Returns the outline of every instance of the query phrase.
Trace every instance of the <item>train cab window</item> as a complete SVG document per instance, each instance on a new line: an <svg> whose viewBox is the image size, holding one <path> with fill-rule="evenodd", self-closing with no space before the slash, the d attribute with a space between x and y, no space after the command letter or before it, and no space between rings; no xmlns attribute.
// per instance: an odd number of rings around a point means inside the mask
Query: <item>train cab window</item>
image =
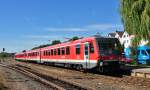
<svg viewBox="0 0 150 90"><path fill-rule="evenodd" d="M61 48L61 52L63 56L65 53L65 49L63 48Z"/></svg>
<svg viewBox="0 0 150 90"><path fill-rule="evenodd" d="M94 48L93 43L90 43L89 47L90 49L90 53L94 53Z"/></svg>
<svg viewBox="0 0 150 90"><path fill-rule="evenodd" d="M70 46L66 47L66 55L69 55L70 53L70 47L68 47Z"/></svg>
<svg viewBox="0 0 150 90"><path fill-rule="evenodd" d="M56 49L58 50L58 55L60 55L60 48Z"/></svg>
<svg viewBox="0 0 150 90"><path fill-rule="evenodd" d="M147 55L147 53L143 50L140 52L144 55Z"/></svg>
<svg viewBox="0 0 150 90"><path fill-rule="evenodd" d="M53 54L53 49L51 49L51 54L53 57L54 52Z"/></svg>
<svg viewBox="0 0 150 90"><path fill-rule="evenodd" d="M54 49L54 55L57 55L56 49Z"/></svg>
<svg viewBox="0 0 150 90"><path fill-rule="evenodd" d="M76 54L80 54L80 45L76 45Z"/></svg>

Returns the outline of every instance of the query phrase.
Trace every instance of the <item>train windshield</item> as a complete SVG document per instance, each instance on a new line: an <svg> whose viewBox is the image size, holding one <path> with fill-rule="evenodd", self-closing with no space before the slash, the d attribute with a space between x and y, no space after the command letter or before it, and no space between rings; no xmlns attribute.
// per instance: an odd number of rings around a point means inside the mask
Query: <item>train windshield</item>
<svg viewBox="0 0 150 90"><path fill-rule="evenodd" d="M147 54L150 54L150 49L145 50L149 53Z"/></svg>
<svg viewBox="0 0 150 90"><path fill-rule="evenodd" d="M101 39L97 39L98 46L99 48L99 52L100 50L99 54L104 55L120 55L121 53L121 46L119 41L117 40L119 39L113 38L99 38Z"/></svg>

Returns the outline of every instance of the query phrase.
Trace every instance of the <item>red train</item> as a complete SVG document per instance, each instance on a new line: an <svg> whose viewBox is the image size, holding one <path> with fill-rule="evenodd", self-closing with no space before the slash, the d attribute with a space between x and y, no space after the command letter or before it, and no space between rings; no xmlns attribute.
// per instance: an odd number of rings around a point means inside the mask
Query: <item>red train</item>
<svg viewBox="0 0 150 90"><path fill-rule="evenodd" d="M100 71L104 71L104 70L108 71L117 70L119 67L119 60L121 57L121 46L117 38L112 38L97 36L90 36L92 37L83 38L78 40L66 42L59 44L42 48L37 49L19 53L16 54L15 57L16 60L29 61L34 61L40 63L46 63L63 65L64 66L71 67L79 69L97 69Z"/></svg>

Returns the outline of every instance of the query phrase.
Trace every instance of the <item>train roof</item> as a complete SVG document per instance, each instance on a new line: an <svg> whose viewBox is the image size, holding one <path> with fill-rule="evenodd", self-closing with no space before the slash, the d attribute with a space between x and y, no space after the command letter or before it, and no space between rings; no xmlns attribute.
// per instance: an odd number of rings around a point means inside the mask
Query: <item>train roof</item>
<svg viewBox="0 0 150 90"><path fill-rule="evenodd" d="M113 37L106 37L98 35L94 35L94 36L87 37L76 40L72 41L62 42L62 43L50 46L44 47L41 49L48 49L49 47L53 48L54 47L66 46L71 44L80 43L88 41L91 41L95 39L105 39L110 38L111 39ZM114 39L115 39L115 38L114 37Z"/></svg>
<svg viewBox="0 0 150 90"><path fill-rule="evenodd" d="M65 46L69 46L70 44L83 43L81 42L91 41L95 39L105 39L110 38L110 39L115 37L107 37L98 35L94 35L94 36L87 37L76 40L72 41L63 42L59 44L54 45L45 47L32 50L25 51L27 52L25 53L36 52L40 50L46 50L51 47L51 48ZM20 52L22 53L16 53L18 54L22 54L25 52Z"/></svg>

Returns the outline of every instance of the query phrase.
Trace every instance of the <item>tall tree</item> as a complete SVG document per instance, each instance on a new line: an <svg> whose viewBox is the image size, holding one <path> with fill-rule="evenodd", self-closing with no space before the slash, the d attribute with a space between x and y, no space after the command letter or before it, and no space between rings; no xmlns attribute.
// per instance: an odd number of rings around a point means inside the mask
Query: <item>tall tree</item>
<svg viewBox="0 0 150 90"><path fill-rule="evenodd" d="M137 46L138 45L140 40L142 39L149 40L150 42L150 0L121 0L120 8L120 12L122 16L122 21L124 25L125 30L130 34L134 34L135 36L134 40L133 41L134 46Z"/></svg>
<svg viewBox="0 0 150 90"><path fill-rule="evenodd" d="M32 50L45 47L53 45L60 44L62 42L59 40L53 40L51 44L46 44L42 45L32 48Z"/></svg>
<svg viewBox="0 0 150 90"><path fill-rule="evenodd" d="M53 40L51 44L51 45L60 44L62 42L59 40Z"/></svg>
<svg viewBox="0 0 150 90"><path fill-rule="evenodd" d="M71 38L70 41L78 40L80 38L77 36L75 36Z"/></svg>

